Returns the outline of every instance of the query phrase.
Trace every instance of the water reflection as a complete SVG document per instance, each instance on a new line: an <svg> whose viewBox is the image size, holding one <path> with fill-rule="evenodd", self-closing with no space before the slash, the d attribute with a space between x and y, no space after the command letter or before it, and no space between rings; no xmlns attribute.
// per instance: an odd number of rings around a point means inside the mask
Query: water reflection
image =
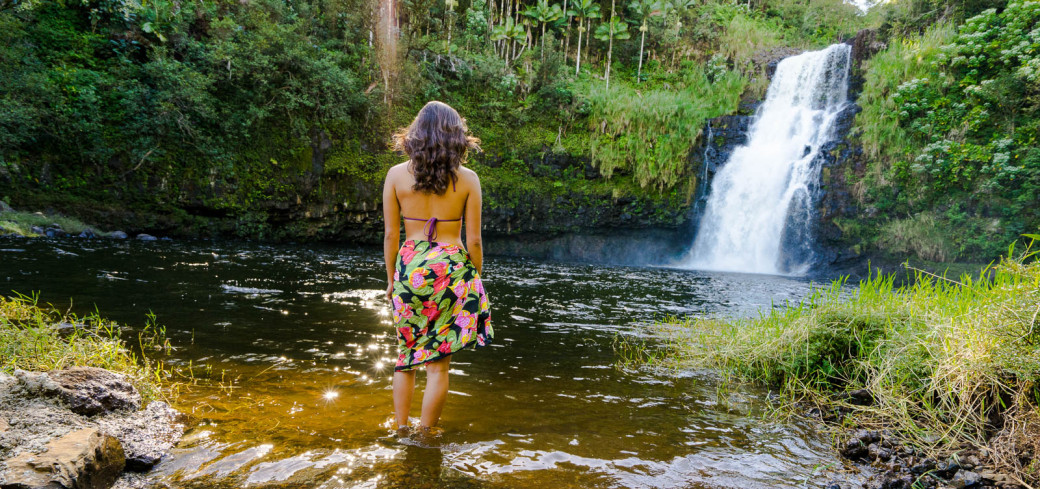
<svg viewBox="0 0 1040 489"><path fill-rule="evenodd" d="M328 246L266 246L243 244L14 240L0 243L0 288L24 292L41 290L43 300L87 311L96 306L104 315L129 324L143 324L145 311L155 311L177 349L165 361L203 380L185 391L178 406L198 423L182 444L156 468L156 475L173 487L574 487L803 487L815 468L835 462L826 441L802 424L779 425L762 421L763 392L752 389L720 391L709 376L616 369L612 345L617 335L641 335L641 325L663 317L693 314L744 316L805 296L809 283L781 277L703 273L668 269L610 267L492 258L486 264L485 281L491 295L497 337L491 348L463 352L453 358L451 393L443 422L447 431L433 448L400 442L391 433L390 377L397 347L384 298L384 269L377 250L351 250Z"/></svg>

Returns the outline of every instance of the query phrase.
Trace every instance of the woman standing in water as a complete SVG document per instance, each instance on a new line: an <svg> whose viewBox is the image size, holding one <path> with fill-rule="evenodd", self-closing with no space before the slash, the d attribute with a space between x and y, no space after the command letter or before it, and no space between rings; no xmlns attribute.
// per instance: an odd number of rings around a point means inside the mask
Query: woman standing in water
<svg viewBox="0 0 1040 489"><path fill-rule="evenodd" d="M385 224L384 251L388 281L387 296L393 306L393 319L398 338L398 358L393 379L393 398L397 430L403 434L409 428L409 413L415 381L415 369L425 365L427 376L419 428L426 431L437 425L448 393L450 356L465 347L487 345L493 336L488 299L480 278L482 266L481 217L481 187L476 173L461 166L469 149L479 149L479 140L469 135L465 122L454 109L444 103L433 101L424 106L411 124L394 135L394 149L408 155L409 160L388 170L383 191L383 208ZM400 223L403 216L406 240L399 250ZM466 233L465 247L460 237L464 222Z"/></svg>

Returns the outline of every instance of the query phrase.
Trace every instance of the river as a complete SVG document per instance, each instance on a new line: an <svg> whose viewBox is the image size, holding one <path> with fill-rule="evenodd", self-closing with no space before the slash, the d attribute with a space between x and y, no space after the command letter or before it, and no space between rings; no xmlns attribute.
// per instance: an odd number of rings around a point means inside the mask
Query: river
<svg viewBox="0 0 1040 489"><path fill-rule="evenodd" d="M765 415L767 392L757 388L721 389L710 373L618 368L614 339L644 334L644 326L667 316L703 315L744 316L806 296L811 285L805 280L772 276L698 272L680 269L615 267L488 257L483 277L491 299L496 338L490 348L463 351L453 357L451 391L442 422L446 432L432 447L400 442L391 436L390 379L396 342L384 298L385 274L379 250L323 245L270 245L212 242L120 242L105 240L0 239L0 293L41 291L41 301L82 313L97 310L104 316L140 329L151 310L175 348L164 360L171 369L193 373L198 382L182 390L175 406L189 414L191 428L182 442L152 473L171 487L200 488L247 487L381 487L494 488L519 487L774 488L819 487L814 471L840 464L827 440L806 422L775 422ZM418 415L419 393L412 415Z"/></svg>

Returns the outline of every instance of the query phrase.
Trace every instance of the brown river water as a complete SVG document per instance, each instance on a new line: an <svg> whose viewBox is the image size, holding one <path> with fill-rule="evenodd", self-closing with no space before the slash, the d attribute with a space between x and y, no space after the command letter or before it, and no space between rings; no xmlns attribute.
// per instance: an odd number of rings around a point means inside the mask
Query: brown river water
<svg viewBox="0 0 1040 489"><path fill-rule="evenodd" d="M42 301L83 313L94 311L139 329L151 310L175 349L163 360L172 368L195 373L197 384L183 390L175 406L190 416L187 437L151 474L172 487L199 488L523 488L633 487L638 488L793 488L821 486L820 469L841 466L828 441L806 421L777 422L767 416L766 390L750 387L721 389L710 373L618 367L615 339L643 335L645 326L665 317L692 315L747 316L807 295L809 281L779 277L548 262L491 256L486 260L484 280L491 299L496 336L492 347L460 352L452 358L451 392L442 421L445 434L427 444L391 437L390 383L396 342L384 298L385 276L380 250L318 245L268 245L204 242L136 242L0 239L0 293L40 291ZM421 395L417 392L412 414L417 416Z"/></svg>

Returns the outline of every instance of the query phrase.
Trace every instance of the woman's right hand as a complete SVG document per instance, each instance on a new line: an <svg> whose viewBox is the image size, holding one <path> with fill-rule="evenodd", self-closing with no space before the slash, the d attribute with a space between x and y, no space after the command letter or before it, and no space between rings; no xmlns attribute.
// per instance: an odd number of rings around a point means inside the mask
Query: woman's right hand
<svg viewBox="0 0 1040 489"><path fill-rule="evenodd" d="M393 283L388 283L388 288L386 292L386 297L388 301L388 302L392 303L392 301Z"/></svg>

